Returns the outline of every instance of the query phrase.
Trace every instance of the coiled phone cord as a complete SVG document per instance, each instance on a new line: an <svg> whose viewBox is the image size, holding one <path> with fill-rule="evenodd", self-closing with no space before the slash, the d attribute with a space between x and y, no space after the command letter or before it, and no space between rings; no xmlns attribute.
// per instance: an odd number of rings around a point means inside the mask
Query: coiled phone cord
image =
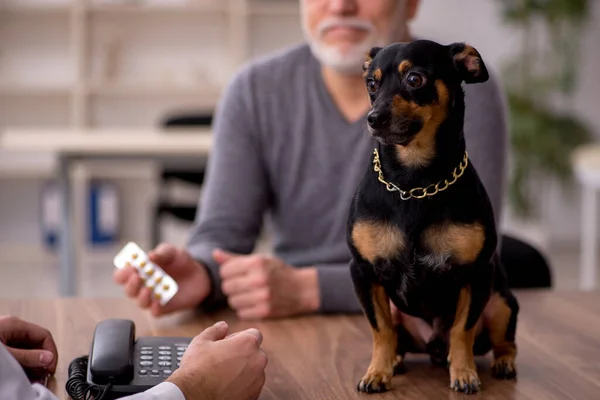
<svg viewBox="0 0 600 400"><path fill-rule="evenodd" d="M108 385L103 386L92 384L91 385L86 382L87 367L88 361L88 355L74 359L69 365L68 370L68 378L65 387L67 394L74 400L99 400L103 399L106 393L112 385L110 382Z"/></svg>

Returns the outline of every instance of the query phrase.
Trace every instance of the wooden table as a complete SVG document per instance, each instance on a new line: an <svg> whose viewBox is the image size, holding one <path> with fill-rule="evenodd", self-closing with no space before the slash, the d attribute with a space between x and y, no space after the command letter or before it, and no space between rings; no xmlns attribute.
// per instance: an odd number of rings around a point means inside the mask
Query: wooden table
<svg viewBox="0 0 600 400"><path fill-rule="evenodd" d="M448 375L444 368L431 366L427 359L413 355L406 358L407 373L394 378L392 391L379 395L358 394L355 390L355 385L368 365L371 353L371 333L363 316L316 316L257 323L239 322L229 313L197 317L188 312L155 320L128 300L115 299L0 300L0 315L9 313L45 326L53 332L59 351L59 370L49 385L61 399L66 399L64 388L68 364L73 358L88 353L94 327L98 321L108 318L128 318L135 322L138 335L194 335L221 318L228 321L233 332L255 326L262 331L264 336L263 347L268 354L267 380L260 398L264 400L387 399L418 400L483 398L487 400L600 399L600 293L553 293L545 292L517 292L521 307L517 342L519 347L518 362L519 374L518 381L497 381L490 377L488 365L492 355L477 359L484 392L473 397L452 392L448 387Z"/></svg>

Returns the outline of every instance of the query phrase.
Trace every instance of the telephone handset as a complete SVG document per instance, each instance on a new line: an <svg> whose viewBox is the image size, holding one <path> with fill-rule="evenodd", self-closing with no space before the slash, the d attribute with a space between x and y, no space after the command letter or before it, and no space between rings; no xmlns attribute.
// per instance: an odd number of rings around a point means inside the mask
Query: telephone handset
<svg viewBox="0 0 600 400"><path fill-rule="evenodd" d="M91 391L96 400L115 399L144 391L166 380L178 367L182 356L192 339L191 337L141 337L135 340L135 326L132 321L123 319L110 319L101 322L96 326L89 356L84 356L72 361L69 367L69 378L66 385L66 390L72 399L76 400L85 399Z"/></svg>

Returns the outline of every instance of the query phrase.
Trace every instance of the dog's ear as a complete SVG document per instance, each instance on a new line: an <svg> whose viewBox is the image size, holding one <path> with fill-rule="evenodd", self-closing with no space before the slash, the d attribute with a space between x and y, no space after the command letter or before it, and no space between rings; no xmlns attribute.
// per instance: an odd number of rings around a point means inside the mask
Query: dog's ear
<svg viewBox="0 0 600 400"><path fill-rule="evenodd" d="M468 84L486 82L489 78L489 74L480 54L475 48L468 44L464 43L452 43L449 47L452 60L454 67L458 73L461 80Z"/></svg>
<svg viewBox="0 0 600 400"><path fill-rule="evenodd" d="M362 67L363 71L363 76L366 76L368 69L369 69L373 59L376 55L382 48L380 47L372 47L365 55L365 60Z"/></svg>

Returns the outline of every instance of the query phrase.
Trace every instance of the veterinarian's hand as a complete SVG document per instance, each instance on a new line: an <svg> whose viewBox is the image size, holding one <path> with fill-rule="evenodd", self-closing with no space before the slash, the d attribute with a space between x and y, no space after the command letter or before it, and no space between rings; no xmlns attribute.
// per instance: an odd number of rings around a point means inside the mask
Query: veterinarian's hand
<svg viewBox="0 0 600 400"><path fill-rule="evenodd" d="M46 329L38 325L25 321L13 316L0 316L0 343L3 343L7 349L23 368L35 370L44 369L52 376L56 371L58 354L56 345L50 332Z"/></svg>
<svg viewBox="0 0 600 400"><path fill-rule="evenodd" d="M231 308L236 310L238 317L242 319L260 319L276 317L283 317L314 312L319 308L319 293L317 277L317 271L313 268L295 268L286 264L278 258L260 255L238 255L219 250L215 250L213 257L220 265L220 275L222 279L222 290L228 297L228 302Z"/></svg>

